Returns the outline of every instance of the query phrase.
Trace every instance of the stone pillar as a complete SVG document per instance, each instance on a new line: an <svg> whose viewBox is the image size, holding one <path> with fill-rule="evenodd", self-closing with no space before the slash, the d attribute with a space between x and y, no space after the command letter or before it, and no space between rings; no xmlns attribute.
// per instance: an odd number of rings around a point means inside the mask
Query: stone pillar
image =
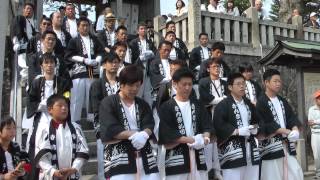
<svg viewBox="0 0 320 180"><path fill-rule="evenodd" d="M35 15L36 15L35 19L36 17L38 24L38 26L40 25L40 21L43 15L43 2L42 0L38 0L37 2L36 0L36 11L35 9L36 13ZM37 28L40 30L40 27Z"/></svg>
<svg viewBox="0 0 320 180"><path fill-rule="evenodd" d="M2 93L3 81L4 65L5 57L6 51L5 53L6 45L6 37L8 30L8 26L9 16L8 16L10 9L8 0L4 0L6 1L2 1L0 8L0 20L1 24L0 29L0 42L3 42L1 43L0 44L0 111L1 113L2 105Z"/></svg>
<svg viewBox="0 0 320 180"><path fill-rule="evenodd" d="M200 0L189 0L188 9L188 40L189 44L188 45L188 49L191 49L195 47L199 44L198 37L202 30L201 13L201 4ZM183 31L186 31L186 29L183 29Z"/></svg>
<svg viewBox="0 0 320 180"><path fill-rule="evenodd" d="M247 14L247 17L251 19L252 24L251 29L251 34L252 44L254 48L256 48L260 47L260 38L259 23L258 14L257 10L253 7L250 7L250 8L246 10Z"/></svg>
<svg viewBox="0 0 320 180"><path fill-rule="evenodd" d="M160 42L162 36L162 32L160 32L160 28L162 24L163 19L162 18L159 14L158 16L155 16L153 20L154 30L154 41L155 41L154 43L156 47L157 49Z"/></svg>
<svg viewBox="0 0 320 180"><path fill-rule="evenodd" d="M303 28L303 21L302 16L295 16L293 17L292 18L292 24L297 26L297 33L295 38L300 39L304 39Z"/></svg>
<svg viewBox="0 0 320 180"><path fill-rule="evenodd" d="M153 1L154 3L154 18L156 16L161 15L160 12L160 0L155 0Z"/></svg>
<svg viewBox="0 0 320 180"><path fill-rule="evenodd" d="M123 11L122 13L123 5L123 0L117 0L116 4L117 12L117 17L123 17Z"/></svg>

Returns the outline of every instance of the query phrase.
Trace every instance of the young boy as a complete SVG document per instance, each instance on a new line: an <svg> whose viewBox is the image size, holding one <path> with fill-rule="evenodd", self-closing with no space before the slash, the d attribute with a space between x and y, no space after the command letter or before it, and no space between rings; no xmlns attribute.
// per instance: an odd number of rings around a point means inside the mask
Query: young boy
<svg viewBox="0 0 320 180"><path fill-rule="evenodd" d="M230 96L220 102L215 109L213 120L218 140L220 161L223 173L223 180L259 180L259 166L260 158L258 146L255 137L258 131L257 127L258 119L255 109L248 99L244 98L245 92L245 78L239 73L233 73L228 78L228 88L230 92Z"/></svg>
<svg viewBox="0 0 320 180"><path fill-rule="evenodd" d="M251 64L247 63L242 63L244 64L240 64L239 68L239 72L242 74L245 79L246 84L245 93L245 97L249 99L251 102L251 103L255 105L257 100L260 95L262 90L259 84L252 79L253 77L253 68Z"/></svg>
<svg viewBox="0 0 320 180"><path fill-rule="evenodd" d="M81 177L81 169L84 164L89 158L89 150L84 136L80 126L75 123L72 123L68 117L69 112L69 108L68 101L64 96L58 95L53 95L48 98L47 103L48 111L52 118L49 126L43 128L39 133L40 137L36 151L35 164L39 166L41 170L40 169L39 179L65 179L69 178L73 180L75 179L79 180Z"/></svg>
<svg viewBox="0 0 320 180"><path fill-rule="evenodd" d="M16 134L16 125L14 119L11 117L7 117L3 119L2 118L0 125L0 179L8 180L15 179L20 179L25 173L24 168L29 159L27 159L28 155L24 152L21 152L18 143L11 141L15 138Z"/></svg>
<svg viewBox="0 0 320 180"><path fill-rule="evenodd" d="M272 69L267 69L263 75L263 79L266 90L258 99L256 106L256 108L261 126L262 132L267 138L261 142L261 154L262 158L261 167L261 180L280 180L284 179L293 180L300 180L304 179L302 170L296 158L295 142L299 139L299 130L298 128L301 124L294 113L287 100L280 96L279 95L282 83L280 73L278 70Z"/></svg>
<svg viewBox="0 0 320 180"><path fill-rule="evenodd" d="M174 87L176 90L176 96L161 105L159 113L160 118L159 137L159 144L163 144L166 148L165 163L165 172L167 180L184 179L197 179L208 179L206 161L204 150L205 145L210 142L210 136L212 132L212 124L209 115L204 106L203 106L195 99L190 98L192 90L193 74L188 68L181 68L174 73L172 78Z"/></svg>

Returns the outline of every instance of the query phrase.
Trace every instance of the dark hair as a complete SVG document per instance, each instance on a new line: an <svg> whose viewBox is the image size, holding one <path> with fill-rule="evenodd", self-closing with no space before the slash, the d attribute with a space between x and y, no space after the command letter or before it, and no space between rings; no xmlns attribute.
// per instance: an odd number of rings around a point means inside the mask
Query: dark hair
<svg viewBox="0 0 320 180"><path fill-rule="evenodd" d="M88 18L83 16L79 17L79 18L77 22L77 26L79 26L81 22L85 21L86 22L90 25L90 22Z"/></svg>
<svg viewBox="0 0 320 180"><path fill-rule="evenodd" d="M124 85L127 84L131 85L135 83L140 81L142 84L143 80L143 72L142 68L136 65L129 65L125 67L122 69L119 75L119 79L120 85Z"/></svg>
<svg viewBox="0 0 320 180"><path fill-rule="evenodd" d="M194 77L194 74L187 68L181 68L176 71L175 72L172 77L172 79L174 82L178 82L183 78L191 78L193 81Z"/></svg>
<svg viewBox="0 0 320 180"><path fill-rule="evenodd" d="M240 78L245 79L241 73L233 73L228 76L227 84L229 85L233 85L233 84L235 80L235 79Z"/></svg>
<svg viewBox="0 0 320 180"><path fill-rule="evenodd" d="M208 68L213 64L215 63L221 65L221 59L219 58L212 58L208 60L207 64L207 68Z"/></svg>
<svg viewBox="0 0 320 180"><path fill-rule="evenodd" d="M51 34L55 36L55 37L57 41L57 37L56 33L52 30L46 30L42 33L41 38L41 39L45 39L48 34Z"/></svg>
<svg viewBox="0 0 320 180"><path fill-rule="evenodd" d="M169 64L172 65L178 65L182 67L188 67L186 62L183 60L177 59L175 60L169 61Z"/></svg>
<svg viewBox="0 0 320 180"><path fill-rule="evenodd" d="M253 68L252 65L246 62L239 65L239 72L242 73L247 72L245 71L249 72L253 72Z"/></svg>
<svg viewBox="0 0 320 180"><path fill-rule="evenodd" d="M2 132L2 130L3 130L5 126L13 124L16 125L16 123L14 119L12 118L14 117L8 116L7 116L3 118L2 119L0 123L0 132Z"/></svg>
<svg viewBox="0 0 320 180"><path fill-rule="evenodd" d="M65 10L65 7L64 6L60 6L59 9L60 10L58 11Z"/></svg>
<svg viewBox="0 0 320 180"><path fill-rule="evenodd" d="M234 10L235 4L234 6L234 1L232 0L228 0L226 4L226 10L228 11L229 10L228 7L228 3L232 3L233 4L232 11Z"/></svg>
<svg viewBox="0 0 320 180"><path fill-rule="evenodd" d="M62 100L64 100L68 105L69 100L65 97L61 95L58 94L54 94L50 96L47 100L47 106L48 108L53 107L53 106L57 101Z"/></svg>
<svg viewBox="0 0 320 180"><path fill-rule="evenodd" d="M171 42L164 40L165 41L161 41L159 44L158 49L159 49L164 45L162 44L169 45L172 47L173 45Z"/></svg>
<svg viewBox="0 0 320 180"><path fill-rule="evenodd" d="M71 7L75 8L75 5L71 3L68 3L68 5L67 3L65 7L69 6L73 6Z"/></svg>
<svg viewBox="0 0 320 180"><path fill-rule="evenodd" d="M182 7L185 7L185 4L183 0L177 0L176 5L176 9L178 9L178 6L177 5L178 1L181 1L182 5Z"/></svg>
<svg viewBox="0 0 320 180"><path fill-rule="evenodd" d="M101 64L103 64L107 62L108 62L112 63L113 61L113 60L117 59L120 63L120 58L119 57L114 51L110 51L110 52L106 54L103 58L101 62Z"/></svg>
<svg viewBox="0 0 320 180"><path fill-rule="evenodd" d="M116 42L112 48L114 51L119 47L121 46L126 48L125 49L129 48L128 47L126 43L122 42Z"/></svg>
<svg viewBox="0 0 320 180"><path fill-rule="evenodd" d="M173 21L168 21L166 24L166 30L168 28L170 24L174 24L175 26L175 22Z"/></svg>
<svg viewBox="0 0 320 180"><path fill-rule="evenodd" d="M165 39L168 35L173 34L176 36L176 34L172 31L168 31L167 33L166 31L165 37Z"/></svg>
<svg viewBox="0 0 320 180"><path fill-rule="evenodd" d="M225 47L224 43L220 42L216 42L214 43L213 44L211 50L214 51L217 49L218 49L224 52L225 51Z"/></svg>
<svg viewBox="0 0 320 180"><path fill-rule="evenodd" d="M140 22L137 26L137 30L138 29L142 26L148 27L147 26L144 22Z"/></svg>
<svg viewBox="0 0 320 180"><path fill-rule="evenodd" d="M271 80L272 76L277 75L281 76L280 75L280 72L278 70L274 69L268 69L264 72L263 77L263 79L264 81L269 80L267 81Z"/></svg>
<svg viewBox="0 0 320 180"><path fill-rule="evenodd" d="M48 21L52 23L52 20L46 16L45 15L41 18L40 23L42 23L44 21Z"/></svg>
<svg viewBox="0 0 320 180"><path fill-rule="evenodd" d="M34 6L35 8L34 4L33 4L29 2L28 2L24 4L24 8L26 8L26 6L31 6L34 11Z"/></svg>
<svg viewBox="0 0 320 180"><path fill-rule="evenodd" d="M87 17L88 16L88 12L86 11L81 11L79 14L80 18L82 16L83 17Z"/></svg>
<svg viewBox="0 0 320 180"><path fill-rule="evenodd" d="M54 61L55 64L57 64L56 57L50 53L45 53L41 55L40 60L40 65L42 65L44 61L50 60Z"/></svg>
<svg viewBox="0 0 320 180"><path fill-rule="evenodd" d="M203 36L203 35L208 37L208 34L204 32L203 32L199 34L198 38L199 38L200 40L201 36Z"/></svg>
<svg viewBox="0 0 320 180"><path fill-rule="evenodd" d="M117 34L120 30L124 30L127 31L127 28L125 26L121 25L120 26L119 25L115 31Z"/></svg>

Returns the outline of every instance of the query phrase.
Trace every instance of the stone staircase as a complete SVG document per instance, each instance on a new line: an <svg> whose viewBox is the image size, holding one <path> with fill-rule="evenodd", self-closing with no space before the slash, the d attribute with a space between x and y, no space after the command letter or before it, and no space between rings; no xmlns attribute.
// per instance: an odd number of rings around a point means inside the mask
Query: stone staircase
<svg viewBox="0 0 320 180"><path fill-rule="evenodd" d="M97 151L96 138L94 130L92 123L87 121L84 119L82 119L80 123L85 136L89 147L89 157L90 157L87 163L83 166L82 171L82 180L98 180L97 173L98 173L97 156Z"/></svg>

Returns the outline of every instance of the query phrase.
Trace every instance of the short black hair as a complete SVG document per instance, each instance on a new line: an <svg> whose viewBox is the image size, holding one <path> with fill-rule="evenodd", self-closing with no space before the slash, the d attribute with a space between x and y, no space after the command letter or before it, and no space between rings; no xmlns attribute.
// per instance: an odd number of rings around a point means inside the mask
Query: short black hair
<svg viewBox="0 0 320 180"><path fill-rule="evenodd" d="M24 8L26 8L26 6L31 6L34 11L34 7L35 7L33 3L28 2L24 4Z"/></svg>
<svg viewBox="0 0 320 180"><path fill-rule="evenodd" d="M120 60L119 56L113 51L108 52L110 53L105 54L101 62L101 64L103 64L107 62L111 62L112 64L113 60L117 59L120 63Z"/></svg>
<svg viewBox="0 0 320 180"><path fill-rule="evenodd" d="M225 47L224 43L220 42L216 42L214 43L213 44L211 50L214 51L217 49L218 49L224 52L225 51Z"/></svg>
<svg viewBox="0 0 320 180"><path fill-rule="evenodd" d="M44 21L48 21L52 23L52 20L48 17L44 15L41 19L40 22L41 23Z"/></svg>
<svg viewBox="0 0 320 180"><path fill-rule="evenodd" d="M173 21L168 21L166 24L166 30L168 28L170 24L174 24L175 26L175 22Z"/></svg>
<svg viewBox="0 0 320 180"><path fill-rule="evenodd" d="M164 45L162 44L169 45L172 47L173 45L171 42L164 40L165 41L161 41L159 44L158 49L159 49Z"/></svg>
<svg viewBox="0 0 320 180"><path fill-rule="evenodd" d="M221 65L221 58L214 58L216 57L209 59L207 62L207 68L208 68L214 63Z"/></svg>
<svg viewBox="0 0 320 180"><path fill-rule="evenodd" d="M168 35L173 34L176 36L175 32L171 31L167 31L169 32L166 32L165 37L165 39Z"/></svg>
<svg viewBox="0 0 320 180"><path fill-rule="evenodd" d="M126 43L122 42L116 42L112 48L114 51L119 47L121 46L126 48L125 49L129 48L128 47Z"/></svg>
<svg viewBox="0 0 320 180"><path fill-rule="evenodd" d="M138 29L142 26L148 27L147 26L144 22L140 22L137 26L137 30Z"/></svg>
<svg viewBox="0 0 320 180"><path fill-rule="evenodd" d="M188 67L186 62L185 61L180 59L176 59L176 60L169 61L169 64L172 65L180 65L182 67Z"/></svg>
<svg viewBox="0 0 320 180"><path fill-rule="evenodd" d="M199 34L198 38L199 38L200 40L201 36L207 36L208 38L208 34L204 32L203 32Z"/></svg>
<svg viewBox="0 0 320 180"><path fill-rule="evenodd" d="M272 76L277 75L281 76L280 75L280 72L278 70L274 69L268 69L264 72L263 77L263 79L264 81L269 80L267 81L271 80Z"/></svg>
<svg viewBox="0 0 320 180"><path fill-rule="evenodd" d="M127 28L125 26L121 25L120 26L119 25L115 31L117 34L120 30L124 30L127 31Z"/></svg>
<svg viewBox="0 0 320 180"><path fill-rule="evenodd" d="M65 7L64 6L60 6L59 9L60 10L58 11L65 10Z"/></svg>
<svg viewBox="0 0 320 180"><path fill-rule="evenodd" d="M88 16L88 12L86 11L81 11L79 14L79 16L86 17Z"/></svg>
<svg viewBox="0 0 320 180"><path fill-rule="evenodd" d="M49 108L53 107L53 106L56 102L60 100L64 100L68 105L69 101L66 97L65 97L62 95L56 94L54 94L50 96L47 100L47 107Z"/></svg>
<svg viewBox="0 0 320 180"><path fill-rule="evenodd" d="M143 83L143 72L142 68L136 65L129 65L125 67L122 69L119 75L119 79L120 85L124 85L126 84L131 85L135 83L141 81L139 82Z"/></svg>
<svg viewBox="0 0 320 180"><path fill-rule="evenodd" d="M83 16L79 17L79 18L77 22L77 26L79 26L81 22L85 21L86 22L90 25L90 22L88 18Z"/></svg>
<svg viewBox="0 0 320 180"><path fill-rule="evenodd" d="M57 36L55 32L52 30L46 30L41 34L41 38L42 40L45 39L48 34L50 34L54 35L54 36L56 39L57 41Z"/></svg>
<svg viewBox="0 0 320 180"><path fill-rule="evenodd" d="M0 124L0 132L2 132L2 130L3 130L5 126L13 124L16 125L16 123L14 119L12 119L14 118L10 116L6 116L2 118Z"/></svg>
<svg viewBox="0 0 320 180"><path fill-rule="evenodd" d="M172 77L172 79L174 82L178 82L183 78L191 78L192 80L194 79L194 75L190 69L185 67L183 68L181 68L176 71L175 72Z"/></svg>
<svg viewBox="0 0 320 180"><path fill-rule="evenodd" d="M241 73L235 72L237 73L231 73L228 77L227 84L229 85L233 85L233 84L235 80L235 79L240 78L245 79L243 75Z"/></svg>
<svg viewBox="0 0 320 180"><path fill-rule="evenodd" d="M40 65L42 65L44 61L51 60L55 62L55 64L57 64L56 57L50 53L45 52L47 53L42 54L40 58Z"/></svg>
<svg viewBox="0 0 320 180"><path fill-rule="evenodd" d="M249 72L253 72L253 66L249 63L245 62L239 65L239 71L240 73Z"/></svg>

